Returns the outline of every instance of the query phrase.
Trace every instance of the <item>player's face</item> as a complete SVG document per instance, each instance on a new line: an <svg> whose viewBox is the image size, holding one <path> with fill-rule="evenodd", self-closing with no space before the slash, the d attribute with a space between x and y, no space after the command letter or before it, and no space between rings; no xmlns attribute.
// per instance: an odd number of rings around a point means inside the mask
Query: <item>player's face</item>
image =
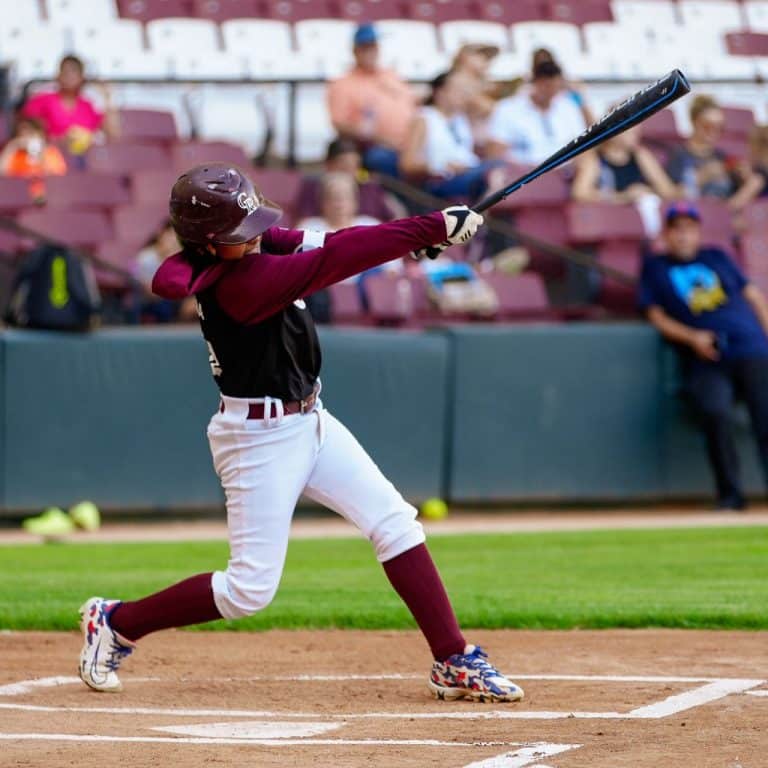
<svg viewBox="0 0 768 768"><path fill-rule="evenodd" d="M664 237L669 253L676 258L684 260L689 260L695 257L700 247L701 239L701 227L699 222L687 216L678 218L665 227Z"/></svg>
<svg viewBox="0 0 768 768"><path fill-rule="evenodd" d="M261 235L248 242L234 245L226 245L220 244L216 245L216 255L223 260L237 260L243 258L246 254L260 251Z"/></svg>

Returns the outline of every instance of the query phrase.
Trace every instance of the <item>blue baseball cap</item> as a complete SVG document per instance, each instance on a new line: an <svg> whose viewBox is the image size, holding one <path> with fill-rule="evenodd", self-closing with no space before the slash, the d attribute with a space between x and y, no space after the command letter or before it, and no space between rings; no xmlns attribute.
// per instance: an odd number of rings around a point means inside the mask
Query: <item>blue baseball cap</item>
<svg viewBox="0 0 768 768"><path fill-rule="evenodd" d="M665 221L668 226L680 218L689 218L697 222L701 222L701 215L699 210L693 203L687 202L675 202L666 210L665 217Z"/></svg>
<svg viewBox="0 0 768 768"><path fill-rule="evenodd" d="M354 46L362 46L376 44L379 38L375 26L371 23L363 23L356 29L353 40Z"/></svg>

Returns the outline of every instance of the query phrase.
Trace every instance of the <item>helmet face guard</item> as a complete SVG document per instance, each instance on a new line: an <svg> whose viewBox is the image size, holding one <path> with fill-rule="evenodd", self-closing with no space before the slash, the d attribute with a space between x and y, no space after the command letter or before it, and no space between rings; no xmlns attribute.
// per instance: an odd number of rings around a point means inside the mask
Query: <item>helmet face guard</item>
<svg viewBox="0 0 768 768"><path fill-rule="evenodd" d="M280 207L266 199L241 168L229 164L216 162L196 166L179 177L172 189L169 204L172 225L180 240L199 245L234 245L246 243L256 238L279 220L282 214Z"/></svg>

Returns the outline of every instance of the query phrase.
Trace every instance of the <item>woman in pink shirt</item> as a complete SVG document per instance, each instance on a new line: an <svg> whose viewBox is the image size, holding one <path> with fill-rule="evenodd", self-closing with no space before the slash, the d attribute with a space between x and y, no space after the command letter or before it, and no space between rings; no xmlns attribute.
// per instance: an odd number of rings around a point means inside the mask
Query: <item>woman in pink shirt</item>
<svg viewBox="0 0 768 768"><path fill-rule="evenodd" d="M22 109L23 115L41 121L48 136L54 140L63 140L72 154L82 154L90 144L94 133L103 129L109 138L113 138L119 133L118 117L111 103L111 95L106 86L102 86L106 109L104 114L98 111L90 101L80 94L85 81L83 62L76 56L68 55L61 60L57 80L58 90L38 93L29 98Z"/></svg>

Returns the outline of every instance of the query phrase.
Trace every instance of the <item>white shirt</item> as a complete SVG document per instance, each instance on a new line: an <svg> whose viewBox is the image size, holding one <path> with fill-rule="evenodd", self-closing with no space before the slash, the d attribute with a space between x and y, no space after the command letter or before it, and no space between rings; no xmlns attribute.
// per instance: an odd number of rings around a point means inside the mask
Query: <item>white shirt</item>
<svg viewBox="0 0 768 768"><path fill-rule="evenodd" d="M581 110L567 93L560 93L555 97L546 111L542 110L531 101L530 95L526 92L499 101L490 119L487 135L492 139L505 144L509 147L509 159L520 163L538 164L544 160L582 132L586 126Z"/></svg>
<svg viewBox="0 0 768 768"><path fill-rule="evenodd" d="M476 165L481 161L473 151L473 138L471 125L466 115L457 114L449 118L432 106L425 106L419 112L425 122L425 133L424 158L430 173L436 175L447 175L451 173L450 165L455 164L471 167Z"/></svg>

